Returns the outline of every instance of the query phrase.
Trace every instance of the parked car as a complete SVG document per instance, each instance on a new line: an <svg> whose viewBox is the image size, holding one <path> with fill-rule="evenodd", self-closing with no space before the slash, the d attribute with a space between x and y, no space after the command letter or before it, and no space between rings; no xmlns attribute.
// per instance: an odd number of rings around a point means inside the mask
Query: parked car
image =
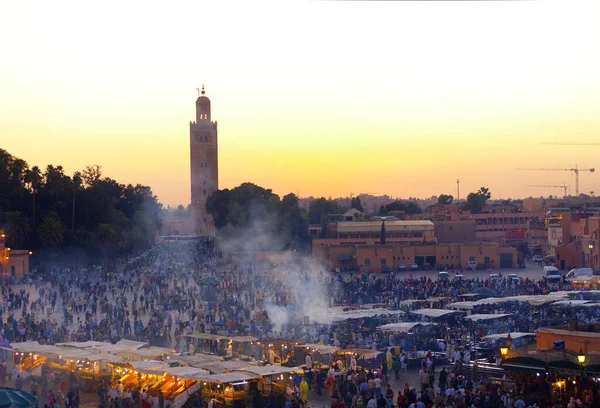
<svg viewBox="0 0 600 408"><path fill-rule="evenodd" d="M532 261L535 262L541 262L543 261L543 257L540 255L535 255L532 257Z"/></svg>
<svg viewBox="0 0 600 408"><path fill-rule="evenodd" d="M383 273L387 273L391 272L391 268L388 266L382 266L382 271Z"/></svg>
<svg viewBox="0 0 600 408"><path fill-rule="evenodd" d="M518 275L513 273L509 274L508 275L508 279L510 283L515 283L515 284L520 282L520 279Z"/></svg>
<svg viewBox="0 0 600 408"><path fill-rule="evenodd" d="M429 263L425 263L421 266L423 270L429 270L433 269L432 267Z"/></svg>
<svg viewBox="0 0 600 408"><path fill-rule="evenodd" d="M477 269L477 263L474 261L470 261L466 264L465 268L468 270L472 270L473 271Z"/></svg>
<svg viewBox="0 0 600 408"><path fill-rule="evenodd" d="M461 281L464 280L464 275L462 275L458 274L460 275L455 275L455 278L453 279Z"/></svg>
<svg viewBox="0 0 600 408"><path fill-rule="evenodd" d="M438 273L438 279L441 280L445 281L449 280L449 276L448 272L444 271L442 271Z"/></svg>
<svg viewBox="0 0 600 408"><path fill-rule="evenodd" d="M489 275L489 278L493 280L498 280L500 279L500 275L496 273L494 273Z"/></svg>
<svg viewBox="0 0 600 408"><path fill-rule="evenodd" d="M401 264L398 266L398 270L401 271L406 271L407 269L407 268L406 264Z"/></svg>
<svg viewBox="0 0 600 408"><path fill-rule="evenodd" d="M446 271L448 269L448 265L443 263L439 263L436 265L436 269L439 271Z"/></svg>
<svg viewBox="0 0 600 408"><path fill-rule="evenodd" d="M414 271L419 270L419 268L418 264L414 263L410 265L410 269Z"/></svg>

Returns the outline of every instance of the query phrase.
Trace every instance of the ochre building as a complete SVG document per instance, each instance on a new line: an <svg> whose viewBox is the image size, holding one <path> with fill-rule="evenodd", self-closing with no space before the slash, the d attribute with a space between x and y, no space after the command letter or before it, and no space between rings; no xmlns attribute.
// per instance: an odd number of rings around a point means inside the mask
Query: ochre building
<svg viewBox="0 0 600 408"><path fill-rule="evenodd" d="M329 268L354 268L363 271L379 272L390 269L395 270L401 265L415 264L422 266L427 263L433 267L441 263L446 264L448 269L461 269L471 260L485 268L517 268L517 249L491 242L438 243L434 233L434 224L429 221L386 221L384 230L385 240L382 244L382 221L357 222L339 222L336 229L328 224L327 238L313 239L312 246L313 258L322 262Z"/></svg>

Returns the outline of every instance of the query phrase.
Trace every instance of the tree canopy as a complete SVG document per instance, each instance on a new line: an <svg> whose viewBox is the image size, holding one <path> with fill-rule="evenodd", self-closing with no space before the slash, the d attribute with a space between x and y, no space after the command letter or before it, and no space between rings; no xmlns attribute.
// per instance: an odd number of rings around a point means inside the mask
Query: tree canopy
<svg viewBox="0 0 600 408"><path fill-rule="evenodd" d="M409 215L417 214L421 214L422 210L419 205L415 202L411 201L395 201L385 205L380 206L379 215L386 215L394 211L402 211Z"/></svg>
<svg viewBox="0 0 600 408"><path fill-rule="evenodd" d="M120 245L111 247L104 256L108 260L125 252L150 247L160 226L159 218L161 206L149 187L141 185L124 185L108 177L103 177L100 165L89 166L69 177L61 165L49 165L43 170L36 166L30 168L24 160L15 157L0 148L0 227L7 232L7 247L25 248L37 251L38 255L49 254L83 253L89 260L97 260L99 241L105 241L103 225L109 225L121 239Z"/></svg>
<svg viewBox="0 0 600 408"><path fill-rule="evenodd" d="M244 183L232 189L217 190L207 198L206 209L213 218L221 240L228 241L234 250L256 250L293 249L306 250L310 241L308 234L308 217L305 211L300 208L298 198L293 194L285 195L282 199L270 190L251 183Z"/></svg>
<svg viewBox="0 0 600 408"><path fill-rule="evenodd" d="M454 199L455 198L451 195L442 194L438 197L438 201L437 203L441 205L448 205L452 203Z"/></svg>
<svg viewBox="0 0 600 408"><path fill-rule="evenodd" d="M487 201L491 198L491 194L488 188L482 187L476 192L470 193L467 197L467 201L465 207L466 209L471 211L471 213L475 214L480 213L483 207Z"/></svg>

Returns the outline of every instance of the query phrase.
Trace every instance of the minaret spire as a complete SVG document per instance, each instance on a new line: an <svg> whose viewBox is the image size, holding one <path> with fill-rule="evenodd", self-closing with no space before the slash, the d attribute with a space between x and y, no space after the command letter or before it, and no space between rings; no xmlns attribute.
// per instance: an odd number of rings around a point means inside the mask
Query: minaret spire
<svg viewBox="0 0 600 408"><path fill-rule="evenodd" d="M202 85L202 89L201 94L204 95L205 94L204 85L203 83Z"/></svg>

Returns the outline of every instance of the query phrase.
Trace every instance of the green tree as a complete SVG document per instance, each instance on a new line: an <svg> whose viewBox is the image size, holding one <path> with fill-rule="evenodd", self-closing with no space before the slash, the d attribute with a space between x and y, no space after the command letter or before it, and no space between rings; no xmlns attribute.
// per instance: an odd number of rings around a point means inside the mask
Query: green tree
<svg viewBox="0 0 600 408"><path fill-rule="evenodd" d="M32 218L34 225L36 222L36 196L41 188L43 179L42 176L41 171L38 166L34 166L26 172L24 181L28 187L31 192L32 198Z"/></svg>
<svg viewBox="0 0 600 408"><path fill-rule="evenodd" d="M308 215L310 224L322 224L328 222L330 219L330 215L337 215L345 213L347 210L341 206L334 200L322 197L309 202L309 208Z"/></svg>
<svg viewBox="0 0 600 408"><path fill-rule="evenodd" d="M364 212L364 211L360 198L361 197L351 198L351 208L355 209L359 211Z"/></svg>
<svg viewBox="0 0 600 408"><path fill-rule="evenodd" d="M441 194L438 198L438 204L443 205L447 205L452 203L454 198L452 195Z"/></svg>
<svg viewBox="0 0 600 408"><path fill-rule="evenodd" d="M56 248L63 242L65 229L63 224L57 214L52 214L45 217L42 222L38 229L39 237L42 243L45 248Z"/></svg>
<svg viewBox="0 0 600 408"><path fill-rule="evenodd" d="M31 227L27 217L22 211L14 211L5 213L5 218L4 229L7 235L7 247L23 248L22 247L31 231Z"/></svg>
<svg viewBox="0 0 600 408"><path fill-rule="evenodd" d="M482 187L475 193L470 193L467 197L466 209L470 210L474 214L480 213L487 200L491 199L491 194L488 188Z"/></svg>

